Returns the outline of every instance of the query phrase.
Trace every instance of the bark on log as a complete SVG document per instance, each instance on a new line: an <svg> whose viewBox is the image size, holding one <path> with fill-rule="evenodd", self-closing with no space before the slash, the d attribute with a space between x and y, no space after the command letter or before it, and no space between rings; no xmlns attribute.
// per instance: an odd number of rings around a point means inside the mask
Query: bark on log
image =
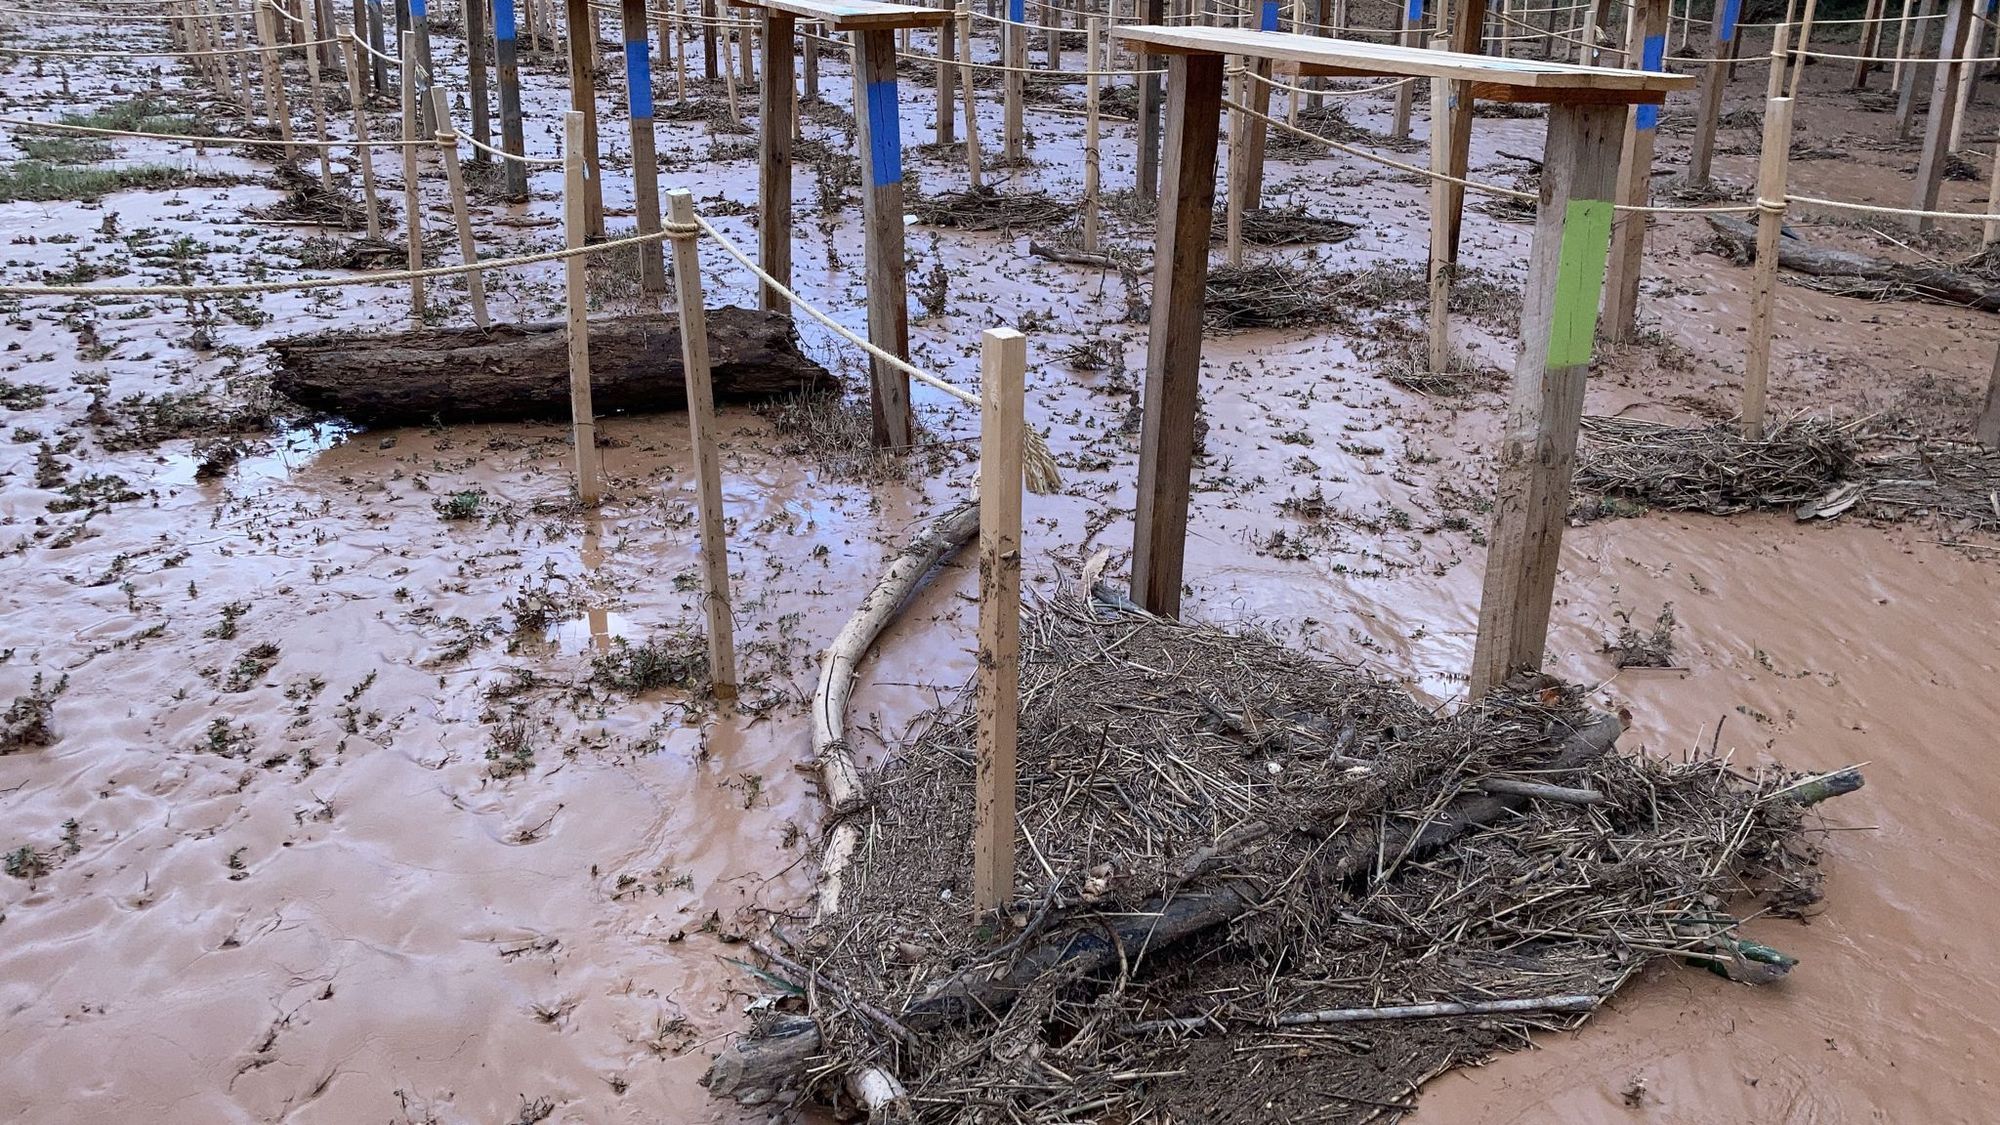
<svg viewBox="0 0 2000 1125"><path fill-rule="evenodd" d="M1815 277L1850 277L1905 286L1923 300L1991 312L2000 311L2000 288L1992 288L1976 277L1943 269L1907 264L1847 251L1812 246L1794 237L1780 240L1779 267ZM1733 245L1738 260L1755 261L1756 226L1731 217L1710 215L1707 219L1716 232Z"/></svg>
<svg viewBox="0 0 2000 1125"><path fill-rule="evenodd" d="M565 324L548 322L478 328L432 329L368 337L335 332L275 341L274 388L300 405L337 414L363 426L569 417L570 403ZM590 359L594 405L600 413L678 411L687 407L677 317L642 315L595 320L590 324ZM718 400L750 400L837 389L836 377L800 352L792 320L778 314L725 306L707 313L713 389Z"/></svg>
<svg viewBox="0 0 2000 1125"><path fill-rule="evenodd" d="M1115 940L1101 928L1058 935L1027 949L997 978L992 965L978 966L940 982L899 1015L904 1025L915 1031L931 1030L951 1022L986 1017L1005 1011L1038 977L1057 969L1080 976L1105 973L1124 959L1135 963L1147 953L1221 926L1248 912L1262 900L1261 890L1247 882L1234 882L1204 893L1164 896L1149 901L1132 911L1103 917ZM737 1038L718 1056L705 1081L713 1095L766 1098L796 1081L821 1047L817 1024L804 1017L787 1020L761 1036ZM1354 877L1366 872L1379 856L1413 857L1436 849L1469 830L1525 808L1530 798L1508 794L1460 797L1418 831L1396 827L1379 848L1373 839L1358 840L1338 862L1334 877ZM1574 769L1608 752L1624 729L1616 716L1600 713L1565 737L1546 770Z"/></svg>

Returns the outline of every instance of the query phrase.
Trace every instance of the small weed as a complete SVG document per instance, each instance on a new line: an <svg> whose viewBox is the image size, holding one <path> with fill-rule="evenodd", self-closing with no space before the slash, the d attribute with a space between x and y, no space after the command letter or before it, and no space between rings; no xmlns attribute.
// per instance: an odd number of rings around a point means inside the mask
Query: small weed
<svg viewBox="0 0 2000 1125"><path fill-rule="evenodd" d="M433 500L432 505L442 520L460 521L473 519L479 514L487 495L477 488L452 493Z"/></svg>
<svg viewBox="0 0 2000 1125"><path fill-rule="evenodd" d="M491 743L486 752L489 774L497 780L529 773L535 765L535 754L526 720L518 717L493 730Z"/></svg>
<svg viewBox="0 0 2000 1125"><path fill-rule="evenodd" d="M640 645L633 645L621 638L615 640L612 651L593 657L593 678L602 685L631 694L637 694L663 687L690 689L704 686L706 682L706 644L699 634L689 631L671 633Z"/></svg>
<svg viewBox="0 0 2000 1125"><path fill-rule="evenodd" d="M47 859L31 847L24 845L5 855L4 868L6 874L15 878L25 880L34 880L46 875L50 869Z"/></svg>

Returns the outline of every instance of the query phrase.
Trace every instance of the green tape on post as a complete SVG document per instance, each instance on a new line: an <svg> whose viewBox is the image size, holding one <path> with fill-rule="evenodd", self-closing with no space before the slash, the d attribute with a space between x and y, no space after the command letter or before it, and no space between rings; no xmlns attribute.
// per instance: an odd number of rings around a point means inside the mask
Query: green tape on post
<svg viewBox="0 0 2000 1125"><path fill-rule="evenodd" d="M1564 215L1551 328L1546 360L1549 369L1587 364L1591 357L1606 266L1614 206L1608 201L1570 200Z"/></svg>

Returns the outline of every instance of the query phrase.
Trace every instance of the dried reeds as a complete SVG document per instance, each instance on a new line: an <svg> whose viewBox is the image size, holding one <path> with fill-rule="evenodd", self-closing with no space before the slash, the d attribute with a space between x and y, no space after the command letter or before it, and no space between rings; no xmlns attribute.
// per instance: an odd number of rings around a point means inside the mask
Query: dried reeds
<svg viewBox="0 0 2000 1125"><path fill-rule="evenodd" d="M919 221L932 226L974 231L1038 229L1068 220L1074 208L1040 191L1002 192L988 184L962 191L946 192L917 199L910 208Z"/></svg>

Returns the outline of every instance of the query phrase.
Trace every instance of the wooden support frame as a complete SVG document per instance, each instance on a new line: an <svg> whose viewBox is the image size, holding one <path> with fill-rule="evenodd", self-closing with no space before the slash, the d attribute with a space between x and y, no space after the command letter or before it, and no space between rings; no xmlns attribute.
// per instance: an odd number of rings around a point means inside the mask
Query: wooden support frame
<svg viewBox="0 0 2000 1125"><path fill-rule="evenodd" d="M1645 238L1650 216L1643 212L1624 211L1615 215L1604 299L1603 319L1605 338L1615 343L1629 342L1637 335L1637 309L1644 264ZM1659 105L1642 104L1632 107L1622 147L1616 202L1627 207L1650 204L1651 179L1660 113ZM1633 10L1633 33L1642 46L1633 64L1642 71L1656 72L1664 70L1671 0L1637 0Z"/></svg>
<svg viewBox="0 0 2000 1125"><path fill-rule="evenodd" d="M632 152L633 182L636 230L642 234L657 234L662 228L649 31L645 0L619 0ZM667 292L663 248L658 241L639 245L641 292L650 296ZM465 0L476 5L480 0Z"/></svg>
<svg viewBox="0 0 2000 1125"><path fill-rule="evenodd" d="M979 495L979 638L975 689L976 743L973 905L981 913L1006 908L1013 896L1016 825L1016 758L1019 709L1021 553L1026 336L1008 327L981 333L981 379L982 399Z"/></svg>
<svg viewBox="0 0 2000 1125"><path fill-rule="evenodd" d="M796 16L768 8L762 13L765 55L759 126L759 263L764 272L789 287L791 277L793 160L792 153L795 114L792 46L795 40ZM760 308L790 316L790 303L775 289L768 285L760 286ZM815 46L809 41L804 45L809 53Z"/></svg>

